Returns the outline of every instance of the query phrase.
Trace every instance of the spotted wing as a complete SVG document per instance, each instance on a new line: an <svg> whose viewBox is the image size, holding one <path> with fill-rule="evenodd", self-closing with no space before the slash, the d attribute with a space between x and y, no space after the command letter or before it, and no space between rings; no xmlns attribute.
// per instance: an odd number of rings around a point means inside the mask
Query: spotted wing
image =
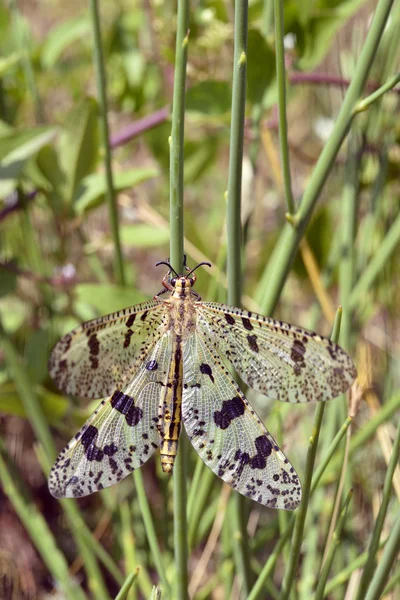
<svg viewBox="0 0 400 600"><path fill-rule="evenodd" d="M112 396L103 401L77 434L60 454L50 472L49 479L49 489L52 495L59 498L84 496L114 484L142 465L160 444L159 426L161 395L164 388L171 358L171 347L170 334L164 334L145 358L128 384L121 390L117 389Z"/></svg>
<svg viewBox="0 0 400 600"><path fill-rule="evenodd" d="M198 330L205 340L220 350L233 365L244 381L252 388L273 399L291 402L325 401L335 397L347 390L357 375L353 362L340 346L328 339L301 328L252 313L220 304L201 302L198 306Z"/></svg>
<svg viewBox="0 0 400 600"><path fill-rule="evenodd" d="M247 401L215 350L207 346L204 339L195 333L187 340L184 351L183 392L182 417L189 439L204 462L209 467L235 490L268 507L291 510L297 507L301 499L301 487L297 474L276 443Z"/></svg>
<svg viewBox="0 0 400 600"><path fill-rule="evenodd" d="M52 351L49 362L49 372L58 388L69 394L91 398L100 398L113 393L116 389L120 389L123 381L134 367L157 341L165 330L163 319L165 312L165 305L158 301L148 301L112 314L86 322L61 338Z"/></svg>

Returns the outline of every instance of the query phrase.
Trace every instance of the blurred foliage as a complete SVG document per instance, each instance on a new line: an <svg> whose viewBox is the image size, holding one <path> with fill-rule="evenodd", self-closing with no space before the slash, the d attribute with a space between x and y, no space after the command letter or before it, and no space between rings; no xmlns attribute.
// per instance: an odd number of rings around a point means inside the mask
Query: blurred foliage
<svg viewBox="0 0 400 600"><path fill-rule="evenodd" d="M119 196L120 232L130 284L126 289L113 285L113 254L105 196L105 182L93 69L91 26L86 7L76 1L0 5L0 321L18 352L18 357L46 420L61 448L90 409L59 394L46 373L49 350L59 337L81 321L134 304L158 292L163 272L153 266L168 255L168 216L169 120L161 119L150 128L150 116L171 103L176 19L174 4L160 1L101 3L104 50L108 77L109 121L113 135L124 134L136 120L147 119L142 133L113 149L114 184ZM225 261L225 192L227 185L233 44L233 3L223 0L201 0L191 7L185 151L185 231L189 263L207 259L223 269ZM361 48L374 3L363 0L289 0L284 2L288 93L289 142L294 196L299 200L330 131ZM255 0L249 2L249 39L246 120L246 155L250 156L242 183L246 214L245 289L250 295L257 285L284 222L285 209L280 180L276 109L277 90L273 23L267 1ZM392 229L399 212L400 125L398 120L399 90L387 94L366 113L358 116L351 135L360 161L354 184L357 190L354 284L360 279ZM399 390L398 335L394 332L399 319L398 256L396 242L379 274L355 308L354 329L371 348L367 387L375 389L381 402ZM0 432L36 502L69 562L77 556L56 501L49 497L33 444L23 403L0 349ZM337 304L338 270L341 261L340 220L350 147L343 147L305 236L333 304ZM372 431L366 451L356 446L352 477L359 514L344 535L357 541L333 564L336 575L366 547L386 467L378 441ZM116 488L81 502L82 515L94 525L105 514L103 546L119 565L129 564L118 499L126 500L133 488L130 478ZM327 332L303 258L298 253L277 316ZM143 469L149 498L168 566L172 559L170 484L160 477L158 463ZM398 8L383 35L369 82L376 87L399 69ZM288 452L294 453L301 473L310 426L299 425L300 412L284 407L273 411L270 423L277 430L283 420ZM135 499L124 518L135 523L136 545L132 563L145 565L138 579L141 597L158 581ZM265 546L278 538L286 518L261 510L259 527L251 540L256 573L265 561ZM212 478L193 537L197 550L203 548L218 510L220 482ZM21 576L25 564L18 564L18 577L22 577L20 598L41 597L53 586L42 563L29 581ZM222 587L233 581L230 538L224 530L224 549L229 551L218 579L218 567L209 573L221 594L213 596L206 583L196 598L222 597ZM224 296L223 286L213 273L201 273L197 289L210 300ZM312 560L302 564L304 586L298 598L309 598L314 581ZM120 588L117 577L108 564L104 569L110 595ZM332 496L337 466L318 499L321 506ZM369 407L363 406L358 428L369 420ZM343 598L343 588L338 584L331 598ZM334 74L342 83L331 88L329 74ZM323 525L330 521L329 507L323 509ZM9 555L18 550L10 545L5 548ZM115 523L115 537L109 522ZM318 545L317 524L314 542Z"/></svg>

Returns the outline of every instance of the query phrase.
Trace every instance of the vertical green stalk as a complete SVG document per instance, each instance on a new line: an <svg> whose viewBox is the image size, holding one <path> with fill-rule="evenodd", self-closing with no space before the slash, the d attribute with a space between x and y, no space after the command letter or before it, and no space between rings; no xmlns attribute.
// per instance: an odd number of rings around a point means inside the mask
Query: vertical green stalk
<svg viewBox="0 0 400 600"><path fill-rule="evenodd" d="M10 0L10 9L12 17L12 36L21 54L21 64L23 69L27 87L32 97L35 110L35 114L36 120L40 123L46 122L43 106L39 93L35 78L34 69L30 49L30 40L28 34L26 22L18 7L17 0Z"/></svg>
<svg viewBox="0 0 400 600"><path fill-rule="evenodd" d="M176 46L172 116L172 125L170 141L170 230L171 234L170 247L170 257L171 265L178 273L182 272L184 248L184 231L183 216L184 194L184 130L185 108L185 95L189 24L189 0L178 0Z"/></svg>
<svg viewBox="0 0 400 600"><path fill-rule="evenodd" d="M113 181L111 149L109 139L109 131L107 113L106 78L102 45L98 0L90 0L89 4L92 22L94 41L94 59L96 71L96 80L100 111L102 134L105 154L104 159L104 163L107 187L106 196L108 205L111 231L114 246L115 258L115 273L118 283L122 285L126 283L119 231L118 211Z"/></svg>
<svg viewBox="0 0 400 600"><path fill-rule="evenodd" d="M266 38L271 34L273 27L274 9L273 0L263 0L262 23L262 28L263 36Z"/></svg>
<svg viewBox="0 0 400 600"><path fill-rule="evenodd" d="M289 598L294 581L299 558L305 524L310 498L312 482L312 477L317 449L322 420L325 408L325 403L319 403L316 408L312 434L309 441L309 447L307 452L305 476L304 480L302 501L296 513L289 560L284 576L279 600L286 600ZM341 309L338 308L331 338L333 341L337 341L339 335L341 318Z"/></svg>
<svg viewBox="0 0 400 600"><path fill-rule="evenodd" d="M189 16L189 0L178 0L175 67L172 115L172 127L170 141L170 258L171 266L180 274L183 269L184 239L183 214L184 192L183 186L184 162L184 137L185 93L188 38ZM186 508L187 496L186 478L187 444L186 434L182 431L180 438L180 445L174 469L173 479L174 501L174 542L176 573L176 588L175 597L179 600L186 600L188 596L188 533Z"/></svg>
<svg viewBox="0 0 400 600"><path fill-rule="evenodd" d="M44 466L47 472L56 453L55 448L45 416L39 402L33 386L27 375L26 371L14 346L0 324L0 338L1 344L12 380L16 383L16 387L26 414L31 424L36 436L44 451ZM85 538L82 534L82 529L86 527L83 521L77 506L72 500L63 500L61 505L67 517L71 530L83 559L89 582L89 587L94 597L109 598L101 573L94 555Z"/></svg>
<svg viewBox="0 0 400 600"><path fill-rule="evenodd" d="M274 0L275 38L277 79L278 89L279 136L282 173L285 197L288 212L294 215L295 207L292 192L289 155L287 127L286 106L286 80L285 61L284 38L284 17L283 0Z"/></svg>
<svg viewBox="0 0 400 600"><path fill-rule="evenodd" d="M382 597L382 593L387 583L389 574L392 567L400 550L400 512L392 529L385 547L380 561L365 597L365 600L378 600Z"/></svg>
<svg viewBox="0 0 400 600"><path fill-rule="evenodd" d="M232 98L230 145L230 150L228 184L227 227L228 246L227 250L228 280L228 303L236 306L240 304L241 296L241 268L240 264L241 254L241 195L244 123L246 91L247 34L248 12L248 0L237 0L235 4L233 85Z"/></svg>
<svg viewBox="0 0 400 600"><path fill-rule="evenodd" d="M333 130L330 137L323 150L315 167L303 196L300 207L294 218L294 224L288 223L284 226L279 240L270 258L268 266L265 271L256 296L256 300L267 314L271 314L277 302L302 236L310 219L316 203L334 163L341 146L348 133L354 114L354 109L362 94L365 82L368 76L394 0L379 0L375 13L356 67L352 81L347 91Z"/></svg>
<svg viewBox="0 0 400 600"><path fill-rule="evenodd" d="M244 125L246 90L247 39L248 29L248 0L236 0L235 5L233 81L232 98L230 146L228 185L227 218L227 263L228 285L228 304L236 306L240 305L241 297L241 243L242 239L241 224L241 195ZM245 502L243 497L236 494L228 507L231 513L233 529L233 544L236 567L241 579L243 597L247 597L250 589L250 569L246 529L244 515Z"/></svg>
<svg viewBox="0 0 400 600"><path fill-rule="evenodd" d="M356 598L356 600L361 600L365 597L369 582L371 581L374 571L374 566L376 559L379 546L379 542L383 527L391 495L392 487L392 482L395 470L399 460L400 452L400 420L399 420L396 437L394 444L387 471L383 488L382 503L379 510L368 551L368 558L363 571Z"/></svg>
<svg viewBox="0 0 400 600"><path fill-rule="evenodd" d="M343 529L347 514L348 507L353 494L351 489L345 500L337 525L334 532L332 541L324 564L318 579L318 584L315 593L315 600L323 600L325 593L325 588L338 544L339 544Z"/></svg>
<svg viewBox="0 0 400 600"><path fill-rule="evenodd" d="M20 488L18 477L9 467L7 454L2 440L0 438L0 481L5 493L39 553L44 563L66 597L72 600L84 600L86 596L77 583L70 575L68 565L65 557L56 545L56 541L48 526L46 521L33 500L26 491Z"/></svg>
<svg viewBox="0 0 400 600"><path fill-rule="evenodd" d="M138 469L134 471L134 478L137 496L146 534L149 545L158 576L164 588L164 592L168 598L171 596L171 592L165 570L161 551L158 544L156 530L151 511L144 486L142 473Z"/></svg>

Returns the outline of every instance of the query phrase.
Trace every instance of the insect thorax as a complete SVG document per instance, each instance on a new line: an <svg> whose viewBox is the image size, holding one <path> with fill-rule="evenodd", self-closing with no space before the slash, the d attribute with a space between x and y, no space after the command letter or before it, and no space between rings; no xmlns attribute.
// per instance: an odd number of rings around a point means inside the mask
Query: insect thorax
<svg viewBox="0 0 400 600"><path fill-rule="evenodd" d="M173 330L175 334L184 338L192 333L196 326L196 321L197 313L195 305L197 300L192 292L190 281L183 277L178 279L177 279L173 293L167 301L170 309L169 314L169 328Z"/></svg>

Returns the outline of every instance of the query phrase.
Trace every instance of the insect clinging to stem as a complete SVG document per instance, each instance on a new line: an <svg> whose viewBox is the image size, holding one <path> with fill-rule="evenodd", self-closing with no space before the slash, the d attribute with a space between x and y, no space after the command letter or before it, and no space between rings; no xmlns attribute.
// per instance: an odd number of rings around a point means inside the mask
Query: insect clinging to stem
<svg viewBox="0 0 400 600"><path fill-rule="evenodd" d="M182 422L193 446L206 465L237 491L266 506L291 510L300 505L301 485L294 469L253 409L229 372L226 361L230 362L247 385L272 399L289 402L327 401L346 391L356 376L356 370L351 359L342 348L327 338L301 328L234 307L212 302L204 302L193 288L196 281L195 271L202 263L185 274L179 274L166 262L159 262L169 268L162 281L164 289L151 300L85 323L61 338L51 353L49 371L57 386L66 393L89 398L105 398L58 457L49 475L49 490L56 497L81 497L114 484L142 465L160 447L162 469L168 473L173 470Z"/></svg>

